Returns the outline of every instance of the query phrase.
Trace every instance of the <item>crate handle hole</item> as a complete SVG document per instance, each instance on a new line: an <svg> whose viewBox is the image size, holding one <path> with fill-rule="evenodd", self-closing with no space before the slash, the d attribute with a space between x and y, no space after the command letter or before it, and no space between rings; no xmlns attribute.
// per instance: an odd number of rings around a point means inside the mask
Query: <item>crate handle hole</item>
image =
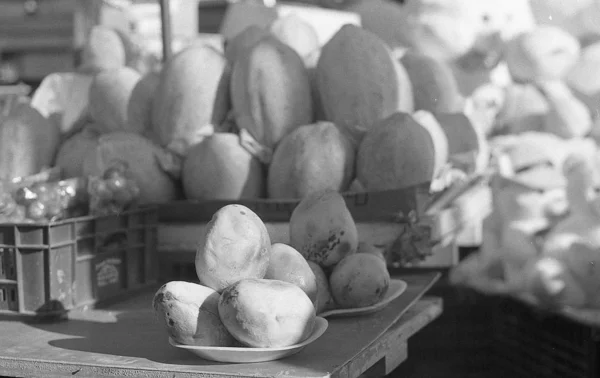
<svg viewBox="0 0 600 378"><path fill-rule="evenodd" d="M11 296L10 300L12 303L16 302L16 291L15 289L11 289L10 292L10 298Z"/></svg>

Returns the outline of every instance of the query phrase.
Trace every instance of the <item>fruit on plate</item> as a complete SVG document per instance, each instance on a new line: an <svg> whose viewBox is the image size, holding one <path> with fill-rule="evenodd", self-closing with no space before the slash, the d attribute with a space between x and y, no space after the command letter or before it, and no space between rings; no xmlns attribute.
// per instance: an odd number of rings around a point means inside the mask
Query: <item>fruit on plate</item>
<svg viewBox="0 0 600 378"><path fill-rule="evenodd" d="M289 224L290 230L290 245L300 252L308 260L314 261L325 268L332 267L345 257L356 252L358 241L358 232L354 221L341 194L332 190L327 190L312 193L302 199L292 213Z"/></svg>
<svg viewBox="0 0 600 378"><path fill-rule="evenodd" d="M189 147L201 141L204 137L213 133L215 125L219 125L225 118L228 111L226 103L216 100L225 77L227 61L224 56L216 49L208 45L196 45L189 46L172 57L163 68L157 90L155 94L152 118L152 130L160 145L183 157Z"/></svg>
<svg viewBox="0 0 600 378"><path fill-rule="evenodd" d="M335 307L335 304L332 297L328 277L322 267L313 261L307 260L309 266L315 275L317 287L317 299L315 303L315 307L317 315L323 312L331 309Z"/></svg>
<svg viewBox="0 0 600 378"><path fill-rule="evenodd" d="M268 173L268 194L270 198L287 199L302 198L311 193L328 189L342 192L347 190L354 175L354 171L356 148L350 139L334 123L321 121L314 124L300 126L282 139L275 151Z"/></svg>
<svg viewBox="0 0 600 378"><path fill-rule="evenodd" d="M94 150L98 144L100 134L97 130L95 124L88 124L80 131L72 135L61 144L56 157L55 166L60 167L64 178L83 177L83 161L90 150Z"/></svg>
<svg viewBox="0 0 600 378"><path fill-rule="evenodd" d="M215 133L190 148L187 152L183 162L182 173L182 183L186 198L193 199L213 200L218 199L233 200L243 198L260 198L264 196L265 182L265 176L264 169L261 163L245 149L241 146L239 136L232 133Z"/></svg>
<svg viewBox="0 0 600 378"><path fill-rule="evenodd" d="M226 347L235 345L235 340L220 320L218 309L219 293L207 287L195 283L180 281L171 281L164 285L155 293L152 305L157 316L171 338L178 343L186 345L205 346Z"/></svg>
<svg viewBox="0 0 600 378"><path fill-rule="evenodd" d="M128 129L134 132L144 135L151 129L151 119L154 95L157 89L160 79L160 74L157 72L150 72L142 76L140 79L132 90L127 107L127 115Z"/></svg>
<svg viewBox="0 0 600 378"><path fill-rule="evenodd" d="M83 172L84 176L100 177L117 162L124 164L140 190L138 200L140 204L155 203L164 203L175 199L178 193L175 182L170 174L165 170L166 162L170 161L168 153L154 144L149 140L138 134L120 131L102 135L98 140L98 144L94 148L89 150L83 162Z"/></svg>
<svg viewBox="0 0 600 378"><path fill-rule="evenodd" d="M118 33L114 30L108 27L96 25L91 30L82 51L82 63L78 70L85 73L91 74L95 74L106 70L110 70L125 66L126 62L126 57L124 45Z"/></svg>
<svg viewBox="0 0 600 378"><path fill-rule="evenodd" d="M396 113L377 122L373 128L369 131L360 145L357 157L357 180L369 191L399 189L432 181L436 170L436 149L431 133L418 123L409 113Z"/></svg>
<svg viewBox="0 0 600 378"><path fill-rule="evenodd" d="M94 78L89 89L89 109L92 120L97 123L103 133L115 131L138 131L131 129L128 120L128 108L129 100L136 85L141 78L141 75L133 69L128 67L121 67L119 68L100 72Z"/></svg>
<svg viewBox="0 0 600 378"><path fill-rule="evenodd" d="M230 333L239 341L247 346L267 348L284 347L302 342L312 333L315 321L315 309L312 302L303 290L291 283L277 280L255 279L247 279L241 280L225 289L222 293L218 304L219 314L223 323Z"/></svg>
<svg viewBox="0 0 600 378"><path fill-rule="evenodd" d="M271 247L271 255L268 267L264 277L265 279L278 280L288 282L294 284L302 289L313 303L316 303L318 290L316 278L314 273L307 261L299 252L289 245L282 243L274 243Z"/></svg>
<svg viewBox="0 0 600 378"><path fill-rule="evenodd" d="M404 67L409 77L412 84L414 100L414 110L424 110L434 112L445 112L450 113L461 111L464 99L459 91L455 77L449 65L445 62L424 54L413 51L409 49L405 52L400 61Z"/></svg>
<svg viewBox="0 0 600 378"><path fill-rule="evenodd" d="M232 204L223 207L216 212L206 227L205 234L198 247L195 260L196 271L201 284L220 292L242 279L251 278L262 279L268 269L271 252L271 245L270 238L265 225L259 217L250 209L242 205Z"/></svg>
<svg viewBox="0 0 600 378"><path fill-rule="evenodd" d="M331 287L332 295L337 305L342 308L357 308L370 306L380 302L387 292L390 284L390 276L385 263L381 258L373 254L361 253L351 255L347 256L335 266L329 278Z"/></svg>
<svg viewBox="0 0 600 378"><path fill-rule="evenodd" d="M274 148L284 136L299 126L309 124L313 121L313 107L308 72L301 58L292 48L275 38L263 38L246 53L241 55L234 65L231 80L231 100L236 123L246 147L265 164L271 161Z"/></svg>
<svg viewBox="0 0 600 378"><path fill-rule="evenodd" d="M18 101L8 109L8 114L0 117L0 178L6 180L38 174L43 168L52 166L60 141L60 130L57 124L48 120L37 110L25 102Z"/></svg>
<svg viewBox="0 0 600 378"><path fill-rule="evenodd" d="M360 142L366 131L372 129L377 121L399 111L411 112L413 108L413 97L411 84L403 67L393 58L390 50L382 40L374 34L357 26L348 24L343 26L323 47L316 68L316 79L326 119L347 130L356 143Z"/></svg>

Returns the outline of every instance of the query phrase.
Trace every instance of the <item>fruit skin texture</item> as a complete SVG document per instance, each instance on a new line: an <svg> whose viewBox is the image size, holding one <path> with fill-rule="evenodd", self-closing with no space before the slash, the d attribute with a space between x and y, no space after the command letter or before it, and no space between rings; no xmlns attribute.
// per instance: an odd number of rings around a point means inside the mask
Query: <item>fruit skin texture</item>
<svg viewBox="0 0 600 378"><path fill-rule="evenodd" d="M336 303L343 308L357 308L370 306L375 304L382 300L388 290L390 282L390 276L385 263L382 259L372 254L360 253L346 257L335 266L329 278L333 297Z"/></svg>
<svg viewBox="0 0 600 378"><path fill-rule="evenodd" d="M408 77L403 67L393 58L390 50L379 37L355 25L345 25L323 46L316 70L316 77L318 89L326 120L330 121L343 128L347 129L357 143L361 140L367 130L371 129L376 121L389 116L397 111L411 112L413 108L412 89L407 91L406 87L411 85L407 79L402 80L401 77Z"/></svg>
<svg viewBox="0 0 600 378"><path fill-rule="evenodd" d="M93 80L89 90L89 108L91 117L98 125L102 132L106 133L114 131L137 131L130 128L128 121L128 104L134 88L141 78L140 74L127 66L112 70L104 71L96 75Z"/></svg>
<svg viewBox="0 0 600 378"><path fill-rule="evenodd" d="M205 45L193 45L178 53L168 61L163 69L154 100L152 119L152 130L160 145L183 157L189 147L201 141L204 137L213 133L215 126L221 124L229 110L223 101L216 101L222 86L222 80L226 79L227 62L224 56L213 47Z"/></svg>
<svg viewBox="0 0 600 378"><path fill-rule="evenodd" d="M239 281L248 278L263 278L268 268L271 252L271 242L266 227L260 218L252 211L243 205L231 204L223 207L214 214L211 220L206 226L206 233L197 250L195 261L196 270L200 283L219 292Z"/></svg>
<svg viewBox="0 0 600 378"><path fill-rule="evenodd" d="M210 288L190 282L178 281L171 281L161 287L154 296L152 305L157 316L173 340L183 345L210 346L227 347L236 345L236 341L223 324L220 319L218 311L219 294Z"/></svg>
<svg viewBox="0 0 600 378"><path fill-rule="evenodd" d="M350 139L335 125L329 122L319 122L315 124L301 126L283 138L276 150L269 168L268 177L268 193L270 198L302 198L313 192L329 189L342 192L347 190L354 175L356 148Z"/></svg>
<svg viewBox="0 0 600 378"><path fill-rule="evenodd" d="M267 279L284 281L294 284L302 289L313 303L316 303L318 290L316 278L314 273L307 261L299 252L289 245L281 243L274 243L271 247L271 255L269 265L264 278Z"/></svg>
<svg viewBox="0 0 600 378"><path fill-rule="evenodd" d="M128 129L132 131L143 135L145 133L151 128L151 119L154 95L157 89L160 79L160 74L156 72L149 72L140 79L132 90L127 107L127 115Z"/></svg>
<svg viewBox="0 0 600 378"><path fill-rule="evenodd" d="M187 199L223 199L228 200L244 198L260 198L264 196L265 186L265 177L263 165L245 149L241 146L237 135L229 133L215 133L189 149L183 162L182 179L185 194Z"/></svg>
<svg viewBox="0 0 600 378"><path fill-rule="evenodd" d="M378 122L363 140L359 148L357 158L357 180L368 190L388 190L399 189L429 182L433 179L436 167L436 153L434 143L431 134L408 114L404 113L396 113L391 116Z"/></svg>
<svg viewBox="0 0 600 378"><path fill-rule="evenodd" d="M100 136L99 132L95 128L96 126L92 124L88 124L81 130L64 141L61 145L57 153L55 166L60 167L64 178L81 177L83 176L83 168L84 160L89 151L93 150L97 147Z"/></svg>
<svg viewBox="0 0 600 378"><path fill-rule="evenodd" d="M307 260L308 265L312 270L315 276L317 285L317 298L315 302L315 307L317 315L323 312L336 307L332 296L328 278L325 272L321 266L316 263L312 261Z"/></svg>
<svg viewBox="0 0 600 378"><path fill-rule="evenodd" d="M60 141L60 130L58 125L44 117L39 111L32 107L28 103L22 102L14 105L9 111L8 116L0 120L0 179L10 180L16 177L30 176L39 172L44 168L52 166Z"/></svg>
<svg viewBox="0 0 600 378"><path fill-rule="evenodd" d="M313 261L325 268L332 267L346 256L355 253L358 243L358 235L356 225L346 205L344 198L336 191L327 190L310 194L302 199L292 213L290 220L290 245L300 252L308 260Z"/></svg>
<svg viewBox="0 0 600 378"><path fill-rule="evenodd" d="M401 62L405 69L410 79L413 88L414 104L414 110L424 110L432 112L446 112L451 113L461 111L463 100L453 73L449 65L444 62L423 54L409 50L401 57Z"/></svg>
<svg viewBox="0 0 600 378"><path fill-rule="evenodd" d="M105 70L110 70L125 66L126 62L126 57L125 48L119 35L115 30L101 26L94 26L91 30L86 43L83 48L82 53L82 64L77 70L86 73L95 74Z"/></svg>
<svg viewBox="0 0 600 378"><path fill-rule="evenodd" d="M286 135L299 126L309 124L313 121L313 101L312 101L309 75L300 56L290 47L275 38L263 38L248 53L241 56L234 65L231 80L231 99L237 125L243 134L247 134L260 145L255 153L264 164L270 162L272 153L277 144Z"/></svg>
<svg viewBox="0 0 600 378"><path fill-rule="evenodd" d="M291 283L277 280L255 279L244 279L225 289L221 295L218 306L220 316L224 325L237 340L250 347L283 347L293 345L304 341L312 332L315 320L315 309L311 301L302 289Z"/></svg>

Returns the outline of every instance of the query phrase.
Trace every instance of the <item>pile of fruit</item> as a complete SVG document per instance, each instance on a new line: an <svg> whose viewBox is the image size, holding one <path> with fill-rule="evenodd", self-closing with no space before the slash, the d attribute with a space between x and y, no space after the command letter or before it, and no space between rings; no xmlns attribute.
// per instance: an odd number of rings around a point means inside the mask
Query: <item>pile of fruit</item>
<svg viewBox="0 0 600 378"><path fill-rule="evenodd" d="M383 255L374 247L359 244L357 229L341 195L333 190L314 192L302 200L294 210L289 224L290 244L272 243L266 226L258 216L245 206L234 204L224 206L213 215L198 246L195 263L199 283L172 281L162 286L154 296L153 307L170 337L179 344L209 346L283 347L303 342L312 332L316 315L335 308L358 308L370 306L381 301L389 288L390 278Z"/></svg>

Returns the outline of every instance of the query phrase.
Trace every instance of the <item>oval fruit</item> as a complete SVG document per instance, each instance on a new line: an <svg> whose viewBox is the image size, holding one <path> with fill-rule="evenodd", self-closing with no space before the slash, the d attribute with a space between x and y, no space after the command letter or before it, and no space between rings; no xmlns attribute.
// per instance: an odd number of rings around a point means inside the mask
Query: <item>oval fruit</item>
<svg viewBox="0 0 600 378"><path fill-rule="evenodd" d="M246 54L260 41L265 38L274 38L273 34L268 30L257 25L249 25L246 29L229 40L226 41L225 45L224 54L229 63L233 64L240 59L240 57Z"/></svg>
<svg viewBox="0 0 600 378"><path fill-rule="evenodd" d="M89 109L91 117L98 125L103 133L115 131L130 131L128 121L128 103L135 86L141 78L140 74L132 68L126 67L101 72L94 77L89 90Z"/></svg>
<svg viewBox="0 0 600 378"><path fill-rule="evenodd" d="M83 64L77 69L83 73L95 74L106 70L110 70L125 66L126 62L126 57L125 48L119 35L115 30L99 25L95 25L91 30L82 51L81 59Z"/></svg>
<svg viewBox="0 0 600 378"><path fill-rule="evenodd" d="M182 181L185 194L187 199L220 199L231 200L243 198L259 198L264 196L265 178L264 168L260 162L245 149L241 146L238 135L229 133L215 133L189 149L183 162Z"/></svg>
<svg viewBox="0 0 600 378"><path fill-rule="evenodd" d="M374 127L375 122L398 111L412 112L413 105L412 96L401 96L408 92L404 88L411 84L400 79L399 72L404 71L393 57L391 51L381 39L374 34L357 26L348 24L343 26L323 47L316 68L316 77L318 89L326 119L347 130L357 143L361 140L365 132Z"/></svg>
<svg viewBox="0 0 600 378"><path fill-rule="evenodd" d="M328 190L313 193L303 198L293 211L290 220L290 245L300 252L308 260L314 261L325 268L333 266L346 256L355 253L358 242L358 235L356 225L347 207L344 198L337 192Z"/></svg>
<svg viewBox="0 0 600 378"><path fill-rule="evenodd" d="M296 250L292 247L282 243L274 243L271 247L271 255L269 264L266 272L264 278L267 279L284 281L294 284L302 289L313 303L316 303L318 289L315 275L305 258Z"/></svg>
<svg viewBox="0 0 600 378"><path fill-rule="evenodd" d="M83 168L84 160L89 151L95 149L98 144L100 136L99 132L95 129L96 125L86 125L82 130L74 134L62 143L58 151L56 158L55 166L60 167L64 178L81 177L83 176Z"/></svg>
<svg viewBox="0 0 600 378"><path fill-rule="evenodd" d="M127 107L127 115L128 129L132 131L143 135L151 129L151 119L154 95L157 89L160 79L160 74L155 72L149 72L140 79L132 90Z"/></svg>
<svg viewBox="0 0 600 378"><path fill-rule="evenodd" d="M371 306L381 301L387 292L390 282L390 276L385 263L381 258L371 254L361 253L352 255L346 257L335 266L329 278L333 297L336 303L343 308L357 308Z"/></svg>
<svg viewBox="0 0 600 378"><path fill-rule="evenodd" d="M220 90L222 90L222 79L227 73L227 62L224 56L216 49L207 45L191 45L172 57L163 68L160 80L155 94L152 118L152 130L161 145L174 153L183 156L189 147L201 141L204 137L213 133L215 126L220 124L225 118L228 109L224 109L225 103L221 101L216 101Z"/></svg>
<svg viewBox="0 0 600 378"><path fill-rule="evenodd" d="M218 304L220 296L217 292L207 287L190 282L178 281L171 281L164 285L156 292L152 303L156 314L172 339L178 343L186 345L227 347L235 345L235 340L220 320L218 309Z"/></svg>
<svg viewBox="0 0 600 378"><path fill-rule="evenodd" d="M317 298L315 304L316 313L317 315L323 312L336 307L332 296L328 278L325 272L321 266L316 263L312 261L307 260L308 265L312 270L315 276L317 285Z"/></svg>
<svg viewBox="0 0 600 378"><path fill-rule="evenodd" d="M282 199L301 198L311 193L329 189L342 192L347 190L354 175L354 165L356 150L351 140L335 125L329 122L319 122L315 124L301 126L284 137L276 149L268 173L268 194L270 198L278 198Z"/></svg>
<svg viewBox="0 0 600 378"><path fill-rule="evenodd" d="M219 292L242 279L251 278L263 278L268 268L271 250L270 238L265 225L259 217L251 210L243 205L231 204L223 207L216 212L206 226L205 236L197 249L195 261L196 270L200 283Z"/></svg>
<svg viewBox="0 0 600 378"><path fill-rule="evenodd" d="M357 253L361 253L370 254L375 256L381 259L385 262L386 260L384 252L380 249L369 243L363 242L359 242L357 249Z"/></svg>
<svg viewBox="0 0 600 378"><path fill-rule="evenodd" d="M357 179L369 191L400 189L429 182L433 179L436 169L436 150L431 133L413 119L411 115L404 113L396 113L389 117L381 120L366 135L359 148L357 158Z"/></svg>
<svg viewBox="0 0 600 378"><path fill-rule="evenodd" d="M277 280L255 279L244 279L225 289L221 295L218 306L221 319L224 325L235 338L244 344L251 347L272 348L289 346L302 342L312 333L315 321L315 309L311 301L302 289L291 283Z"/></svg>
<svg viewBox="0 0 600 378"><path fill-rule="evenodd" d="M297 15L292 13L278 18L271 24L270 29L271 33L281 41L295 50L306 64L312 54L320 48L318 36L316 31L312 25Z"/></svg>

